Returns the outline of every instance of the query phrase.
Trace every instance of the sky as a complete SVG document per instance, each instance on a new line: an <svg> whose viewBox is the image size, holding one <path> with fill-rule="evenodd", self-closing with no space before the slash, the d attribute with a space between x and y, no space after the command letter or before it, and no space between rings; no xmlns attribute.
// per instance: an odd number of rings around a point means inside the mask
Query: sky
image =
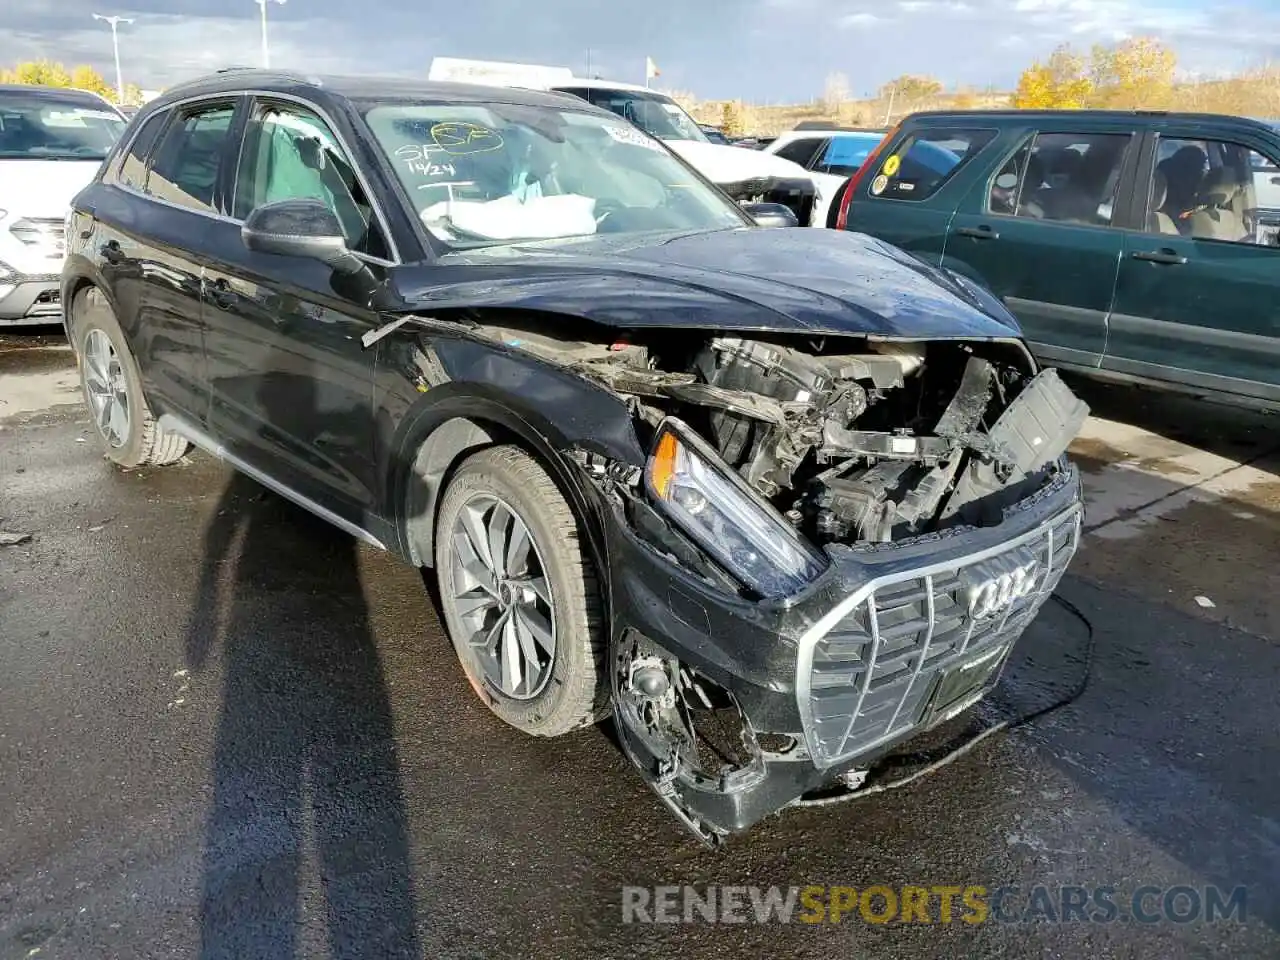
<svg viewBox="0 0 1280 960"><path fill-rule="evenodd" d="M653 85L707 99L739 98L754 103L802 102L822 95L828 74L842 72L856 97L903 73L928 74L952 85L1011 88L1023 67L1065 41L1080 49L1134 35L1157 35L1177 51L1181 70L1211 77L1280 60L1280 3L1275 0L967 0L537 0L288 0L284 5L274 0L267 5L272 66L321 73L375 73L425 76L433 55L565 65L585 75L590 50L592 72L609 79L643 82L645 57L652 57L662 73ZM152 90L228 65L260 65L260 7L252 0L3 0L6 10L0 21L0 49L9 62L46 57L71 65L89 63L114 82L110 29L92 17L93 12L134 18L118 28L124 80Z"/></svg>

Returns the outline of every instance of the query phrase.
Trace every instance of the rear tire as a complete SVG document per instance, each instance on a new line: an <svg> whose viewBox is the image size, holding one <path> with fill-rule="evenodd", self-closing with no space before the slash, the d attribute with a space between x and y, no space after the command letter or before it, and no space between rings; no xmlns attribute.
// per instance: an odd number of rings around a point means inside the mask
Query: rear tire
<svg viewBox="0 0 1280 960"><path fill-rule="evenodd" d="M457 469L441 501L435 529L434 557L446 628L471 685L490 710L508 724L532 736L554 737L591 724L608 713L609 694L603 664L607 636L596 572L584 549L582 532L572 510L546 471L520 447L505 445L484 449L467 458Z"/></svg>
<svg viewBox="0 0 1280 960"><path fill-rule="evenodd" d="M78 293L71 304L68 328L80 375L83 395L106 456L121 467L128 469L149 465L167 465L181 459L190 447L187 440L160 428L147 403L142 389L140 372L117 320L103 294L95 287L88 287Z"/></svg>

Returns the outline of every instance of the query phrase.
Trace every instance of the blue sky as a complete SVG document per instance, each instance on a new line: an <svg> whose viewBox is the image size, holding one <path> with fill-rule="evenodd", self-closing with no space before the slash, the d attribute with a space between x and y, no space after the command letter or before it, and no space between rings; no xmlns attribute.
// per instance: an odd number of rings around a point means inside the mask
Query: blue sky
<svg viewBox="0 0 1280 960"><path fill-rule="evenodd" d="M595 71L610 79L642 81L646 54L663 70L657 85L711 99L738 97L757 102L795 102L821 95L828 73L842 72L856 96L901 73L926 73L952 84L1011 86L1022 67L1064 41L1080 47L1137 34L1156 34L1176 49L1183 70L1213 75L1280 60L1280 3L1275 0L1225 0L1217 5L1180 0L538 0L454 0L292 0L268 6L273 65L324 72L373 72L425 75L432 56L444 55L565 65L585 73L588 47L593 51ZM124 79L152 89L229 64L259 64L259 7L249 0L6 0L0 27L0 49L9 61L46 56L68 63L90 62L112 81L110 31L91 12L132 16L136 22L119 27Z"/></svg>

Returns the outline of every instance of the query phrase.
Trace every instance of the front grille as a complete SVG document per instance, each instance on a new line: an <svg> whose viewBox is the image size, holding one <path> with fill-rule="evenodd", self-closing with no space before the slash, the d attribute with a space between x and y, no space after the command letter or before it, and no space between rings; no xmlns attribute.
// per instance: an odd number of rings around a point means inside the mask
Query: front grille
<svg viewBox="0 0 1280 960"><path fill-rule="evenodd" d="M997 653L1000 661L1056 587L1080 541L1080 512L1074 508L1026 536L989 552L957 560L953 565L906 572L876 579L857 593L858 600L844 617L819 636L806 636L801 643L796 695L811 756L818 767L829 766L889 742L923 721L936 680L950 668ZM1035 588L991 615L980 619L971 614L971 596L976 587L1036 562Z"/></svg>

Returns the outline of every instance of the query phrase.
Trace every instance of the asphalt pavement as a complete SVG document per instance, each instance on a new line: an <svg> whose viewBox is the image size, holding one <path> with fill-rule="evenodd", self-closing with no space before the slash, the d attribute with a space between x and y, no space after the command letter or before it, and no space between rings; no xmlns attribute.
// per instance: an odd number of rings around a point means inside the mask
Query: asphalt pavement
<svg viewBox="0 0 1280 960"><path fill-rule="evenodd" d="M603 728L548 742L522 738L483 709L466 685L419 573L341 534L201 453L172 468L121 474L101 457L78 399L70 355L56 331L0 334L0 532L31 535L0 550L0 958L584 957L1149 958L1280 957L1280 580L1280 420L1111 386L1082 388L1096 413L1074 451L1087 472L1089 534L1055 601L1029 629L995 699L965 723L1026 714L1091 679L1080 699L1036 722L992 736L951 764L901 789L830 807L786 810L714 853L691 841L632 770ZM986 918L942 917L936 892L928 920L886 917L886 892L859 899L867 887L985 888ZM623 905L638 889L683 921L683 884L701 896L745 899L744 922L624 922ZM850 904L840 923L756 918L749 903L771 885ZM1234 908L1210 923L1207 904L1216 896ZM1082 889L1091 909L1063 909Z"/></svg>

